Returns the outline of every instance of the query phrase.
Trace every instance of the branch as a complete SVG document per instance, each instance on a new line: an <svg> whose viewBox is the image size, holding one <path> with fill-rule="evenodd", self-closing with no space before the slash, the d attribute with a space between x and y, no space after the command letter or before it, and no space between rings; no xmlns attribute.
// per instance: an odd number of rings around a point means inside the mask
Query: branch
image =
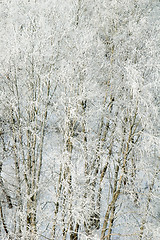
<svg viewBox="0 0 160 240"><path fill-rule="evenodd" d="M0 214L3 226L5 232L9 239L11 239L10 234L9 236L9 231L4 218L2 209L1 202L0 203Z"/></svg>
<svg viewBox="0 0 160 240"><path fill-rule="evenodd" d="M2 162L0 162L0 187L2 190L2 191L4 194L7 200L8 206L10 208L14 207L13 206L11 200L11 198L7 192L4 185L1 174L2 168Z"/></svg>

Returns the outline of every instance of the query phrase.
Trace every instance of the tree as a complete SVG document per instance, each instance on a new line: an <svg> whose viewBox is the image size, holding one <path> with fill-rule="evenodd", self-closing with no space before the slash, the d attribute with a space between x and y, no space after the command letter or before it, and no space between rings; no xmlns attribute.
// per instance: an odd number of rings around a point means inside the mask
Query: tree
<svg viewBox="0 0 160 240"><path fill-rule="evenodd" d="M157 46L159 38L157 27L159 9L157 0L153 1L95 1L65 1L62 6L60 1L47 1L17 1L1 3L2 28L1 75L1 108L0 131L2 155L1 159L0 176L1 202L0 206L1 218L1 238L22 239L83 240L88 239L157 239L159 233L156 227L156 222L159 217L157 207L158 203L159 153L159 131L158 127L159 119L159 105L158 52Z"/></svg>

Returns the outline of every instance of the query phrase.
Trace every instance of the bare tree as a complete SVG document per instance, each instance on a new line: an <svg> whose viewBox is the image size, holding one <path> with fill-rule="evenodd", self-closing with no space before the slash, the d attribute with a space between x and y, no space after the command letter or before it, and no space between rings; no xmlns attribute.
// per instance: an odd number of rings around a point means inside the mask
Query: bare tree
<svg viewBox="0 0 160 240"><path fill-rule="evenodd" d="M159 9L158 0L152 1L104 1L68 0L64 2L48 0L44 1L12 1L6 1L2 3L1 18L2 37L0 79L1 86L0 93L0 137L1 141L0 178L0 230L1 238L20 239L85 240L124 239L156 239L158 235L156 222L159 217L157 207L159 203L158 189L159 167L159 108L158 50L157 49L159 37L157 27Z"/></svg>

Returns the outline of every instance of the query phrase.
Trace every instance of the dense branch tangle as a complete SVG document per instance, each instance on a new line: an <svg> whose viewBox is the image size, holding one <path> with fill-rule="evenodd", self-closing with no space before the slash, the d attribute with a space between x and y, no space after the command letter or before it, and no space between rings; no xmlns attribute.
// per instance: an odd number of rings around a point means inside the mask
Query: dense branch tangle
<svg viewBox="0 0 160 240"><path fill-rule="evenodd" d="M153 5L144 1L111 1L90 1L82 0L64 1L64 5L56 1L23 1L1 1L2 11L2 46L5 42L0 60L3 64L0 75L2 89L0 96L0 104L2 104L2 117L6 131L2 139L8 152L3 151L5 156L2 160L3 166L8 171L0 173L0 188L3 196L0 204L1 233L6 237L12 236L16 239L37 239L41 236L45 238L54 240L105 239L111 240L116 235L120 237L135 235L135 229L139 230L136 235L141 239L145 237L145 227L149 225L152 233L152 224L146 224L150 216L150 212L157 175L153 175L153 168L145 170L145 166L149 163L149 167L155 164L153 153L150 163L146 156L146 151L158 151L157 143L152 138L157 125L158 116L154 117L154 100L151 96L158 84L155 80L157 75L152 64L156 66L155 56L159 56L155 47L157 39L155 24L156 20L151 21L152 17L146 9L150 9L154 16L152 7L158 5L158 0L153 1ZM144 195L144 203L141 199L141 194L144 184L140 175L146 173L146 178L150 173L155 179L151 184L148 195ZM10 171L14 181L10 180L6 181L4 175ZM138 207L145 206L146 202L146 213L139 214ZM146 150L145 141L149 132L151 137ZM56 81L56 93L51 89ZM131 220L126 223L126 218L132 215ZM44 132L49 129L46 139ZM150 126L153 119L153 124L151 132ZM133 223L135 228L131 234ZM44 181L41 185L41 175ZM47 125L47 112L49 117Z"/></svg>

